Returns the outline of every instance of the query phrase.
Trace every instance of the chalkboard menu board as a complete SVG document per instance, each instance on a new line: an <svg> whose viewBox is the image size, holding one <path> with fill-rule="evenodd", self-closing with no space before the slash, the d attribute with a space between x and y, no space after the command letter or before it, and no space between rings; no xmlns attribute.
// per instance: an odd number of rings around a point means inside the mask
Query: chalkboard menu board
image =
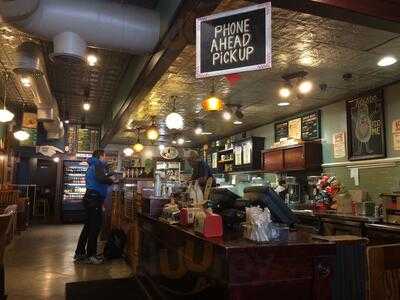
<svg viewBox="0 0 400 300"><path fill-rule="evenodd" d="M95 128L90 128L82 129L75 125L69 125L67 132L67 146L68 151L67 152L72 154L79 152L92 152L98 148L99 144L99 130Z"/></svg>
<svg viewBox="0 0 400 300"><path fill-rule="evenodd" d="M304 114L300 116L301 120L301 139L304 141L316 140L321 138L321 113L319 109L310 113ZM279 142L280 138L288 138L289 134L289 124L291 120L299 119L299 116L296 116L285 121L277 123L275 123L275 142Z"/></svg>
<svg viewBox="0 0 400 300"><path fill-rule="evenodd" d="M301 127L302 135L302 140L305 141L315 140L320 138L321 136L321 130L320 126L321 120L320 122L321 116L320 112L319 110L312 113L306 115L302 117L302 123Z"/></svg>
<svg viewBox="0 0 400 300"><path fill-rule="evenodd" d="M288 136L288 123L286 120L285 122L277 123L275 125L275 140L276 142L280 141L281 138L287 138Z"/></svg>
<svg viewBox="0 0 400 300"><path fill-rule="evenodd" d="M382 90L376 90L366 94L355 98L346 102L348 137L349 160L357 160L377 158L381 158L386 156L385 139L384 101Z"/></svg>

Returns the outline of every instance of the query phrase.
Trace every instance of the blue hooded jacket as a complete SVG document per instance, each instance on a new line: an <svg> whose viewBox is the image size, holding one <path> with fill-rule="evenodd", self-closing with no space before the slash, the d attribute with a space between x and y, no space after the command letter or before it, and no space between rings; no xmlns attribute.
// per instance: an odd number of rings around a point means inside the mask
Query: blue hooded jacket
<svg viewBox="0 0 400 300"><path fill-rule="evenodd" d="M104 201L107 195L107 190L109 185L112 184L112 180L105 174L105 170L106 164L102 161L95 157L90 157L87 161L89 165L85 177L86 185L86 189L94 190L98 192Z"/></svg>

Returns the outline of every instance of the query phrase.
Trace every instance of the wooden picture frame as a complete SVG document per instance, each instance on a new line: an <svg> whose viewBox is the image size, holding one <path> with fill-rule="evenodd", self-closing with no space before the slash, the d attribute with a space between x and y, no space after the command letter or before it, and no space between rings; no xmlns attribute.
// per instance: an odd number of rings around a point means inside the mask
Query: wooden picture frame
<svg viewBox="0 0 400 300"><path fill-rule="evenodd" d="M385 117L384 110L384 102L383 91L381 88L356 97L346 102L347 129L348 151L348 159L353 161L358 160L374 159L386 157Z"/></svg>

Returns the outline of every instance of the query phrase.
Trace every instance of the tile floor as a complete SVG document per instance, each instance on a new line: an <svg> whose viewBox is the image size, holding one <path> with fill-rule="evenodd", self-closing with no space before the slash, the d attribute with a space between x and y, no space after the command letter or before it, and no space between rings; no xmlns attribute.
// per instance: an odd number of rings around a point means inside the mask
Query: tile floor
<svg viewBox="0 0 400 300"><path fill-rule="evenodd" d="M16 237L12 244L7 249L5 255L6 291L9 300L58 300L65 299L65 283L70 282L101 279L126 277L130 275L131 271L129 267L123 260L119 260L108 262L103 265L98 266L78 264L74 264L73 260L73 256L77 240L81 229L81 225L36 225Z"/></svg>

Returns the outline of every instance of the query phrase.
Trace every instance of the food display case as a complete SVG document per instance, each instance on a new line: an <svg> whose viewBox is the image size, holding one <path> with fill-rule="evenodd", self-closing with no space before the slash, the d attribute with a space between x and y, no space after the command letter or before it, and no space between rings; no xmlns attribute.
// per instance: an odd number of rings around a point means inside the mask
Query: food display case
<svg viewBox="0 0 400 300"><path fill-rule="evenodd" d="M85 216L84 212L84 208L82 204L82 200L83 196L86 191L85 182L85 175L88 165L85 161L77 160L65 160L63 163L63 183L62 206L62 218L64 222L78 222L83 221Z"/></svg>

